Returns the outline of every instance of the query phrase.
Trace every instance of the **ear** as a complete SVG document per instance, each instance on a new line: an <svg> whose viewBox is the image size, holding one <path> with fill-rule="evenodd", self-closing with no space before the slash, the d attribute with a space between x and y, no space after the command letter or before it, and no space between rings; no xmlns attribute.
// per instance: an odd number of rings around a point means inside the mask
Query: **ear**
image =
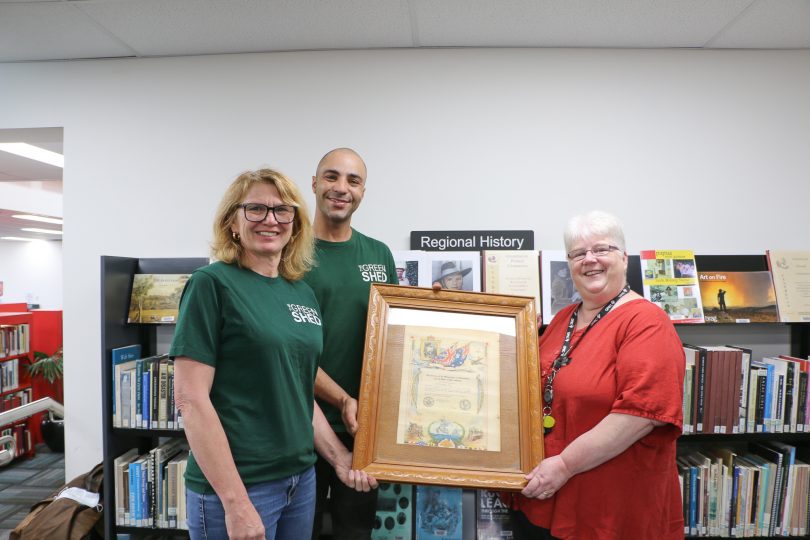
<svg viewBox="0 0 810 540"><path fill-rule="evenodd" d="M312 176L312 192L315 193L316 191L317 178L316 176Z"/></svg>

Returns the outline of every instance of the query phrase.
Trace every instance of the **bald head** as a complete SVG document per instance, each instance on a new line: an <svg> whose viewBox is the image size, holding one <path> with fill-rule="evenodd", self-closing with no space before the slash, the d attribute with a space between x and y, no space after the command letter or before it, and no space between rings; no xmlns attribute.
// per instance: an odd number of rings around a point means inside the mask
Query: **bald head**
<svg viewBox="0 0 810 540"><path fill-rule="evenodd" d="M364 180L367 175L367 170L365 162L359 154L354 150L350 148L336 148L328 152L322 157L317 166L315 177L320 176L330 159L332 157L339 154L343 154L353 156L359 163L362 167L362 176Z"/></svg>

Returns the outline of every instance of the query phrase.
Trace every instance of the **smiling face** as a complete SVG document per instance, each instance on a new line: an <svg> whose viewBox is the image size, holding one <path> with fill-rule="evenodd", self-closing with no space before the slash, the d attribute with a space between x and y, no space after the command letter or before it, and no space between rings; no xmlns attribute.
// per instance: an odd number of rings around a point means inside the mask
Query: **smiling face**
<svg viewBox="0 0 810 540"><path fill-rule="evenodd" d="M293 223L283 224L277 222L272 211L269 211L265 219L259 223L246 220L243 208L237 208L230 231L237 233L240 237L239 241L244 251L243 263L250 268L254 262L266 263L271 262L277 265L283 249L290 240L293 229ZM248 191L241 203L259 203L272 207L285 204L275 186L268 183L255 183Z"/></svg>
<svg viewBox="0 0 810 540"><path fill-rule="evenodd" d="M590 250L582 260L569 263L572 277L577 290L586 304L603 305L616 296L626 283L627 257L625 251L611 250L603 257L596 257ZM615 245L615 241L605 236L580 239L572 245L571 251L576 251L582 249L590 249L598 245Z"/></svg>
<svg viewBox="0 0 810 540"><path fill-rule="evenodd" d="M342 223L349 222L352 215L360 205L365 191L366 168L361 158L351 150L340 149L327 154L322 160L312 182L312 188L315 196L318 214L327 220L336 223Z"/></svg>

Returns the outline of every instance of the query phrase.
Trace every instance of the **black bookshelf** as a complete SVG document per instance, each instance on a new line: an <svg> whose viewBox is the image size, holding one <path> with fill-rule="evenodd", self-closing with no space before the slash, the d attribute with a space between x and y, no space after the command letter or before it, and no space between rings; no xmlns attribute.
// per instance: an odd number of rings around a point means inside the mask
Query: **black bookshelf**
<svg viewBox="0 0 810 540"><path fill-rule="evenodd" d="M163 538L188 538L185 530L116 526L115 481L113 466L114 459L131 448L138 448L139 453L143 453L158 445L161 439L184 436L183 430L119 428L113 428L112 417L112 382L111 352L114 348L140 343L143 357L158 354L157 328L165 325L131 324L126 323L133 277L137 273L166 274L180 274L189 273L209 263L208 258L137 258L102 256L100 277L101 297L101 350L104 484L104 522L105 538L116 538L116 533L126 533L136 536L157 535Z"/></svg>
<svg viewBox="0 0 810 540"><path fill-rule="evenodd" d="M678 441L679 452L700 450L701 448L721 446L740 452L746 451L749 444L776 441L799 447L810 447L810 433L801 432L769 433L697 434L682 435ZM691 334L700 333L702 327L707 334L720 329L739 335L743 339L754 330L761 332L777 333L777 329L788 329L789 355L805 358L810 354L810 324L800 323L762 322L760 323L712 323L675 325L676 329L685 328ZM734 271L769 271L768 261L766 255L695 255L697 272ZM636 256L636 262L633 270L628 263L628 277L632 288L641 294L640 262ZM785 538L781 536L758 536L753 538L763 539ZM707 536L694 536L686 535L686 538L718 538ZM635 287L630 274L634 274L638 288ZM714 343L714 345L722 345L734 343ZM792 538L810 538L806 535Z"/></svg>

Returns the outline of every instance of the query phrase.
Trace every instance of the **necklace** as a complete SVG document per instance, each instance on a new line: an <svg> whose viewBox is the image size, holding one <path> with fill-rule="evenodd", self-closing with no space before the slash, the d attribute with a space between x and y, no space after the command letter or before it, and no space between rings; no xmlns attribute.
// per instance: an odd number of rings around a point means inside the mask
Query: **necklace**
<svg viewBox="0 0 810 540"><path fill-rule="evenodd" d="M571 351L581 343L588 331L604 317L616 304L621 298L630 292L630 287L626 284L616 297L603 306L586 328L582 335L575 344L571 345L571 339L576 327L579 309L582 308L582 303L573 312L570 319L559 355L552 364L551 369L548 373L544 387L543 398L545 404L543 410L543 422L544 434L548 434L556 424L556 420L552 415L552 405L554 394L553 383L560 369L572 362Z"/></svg>

